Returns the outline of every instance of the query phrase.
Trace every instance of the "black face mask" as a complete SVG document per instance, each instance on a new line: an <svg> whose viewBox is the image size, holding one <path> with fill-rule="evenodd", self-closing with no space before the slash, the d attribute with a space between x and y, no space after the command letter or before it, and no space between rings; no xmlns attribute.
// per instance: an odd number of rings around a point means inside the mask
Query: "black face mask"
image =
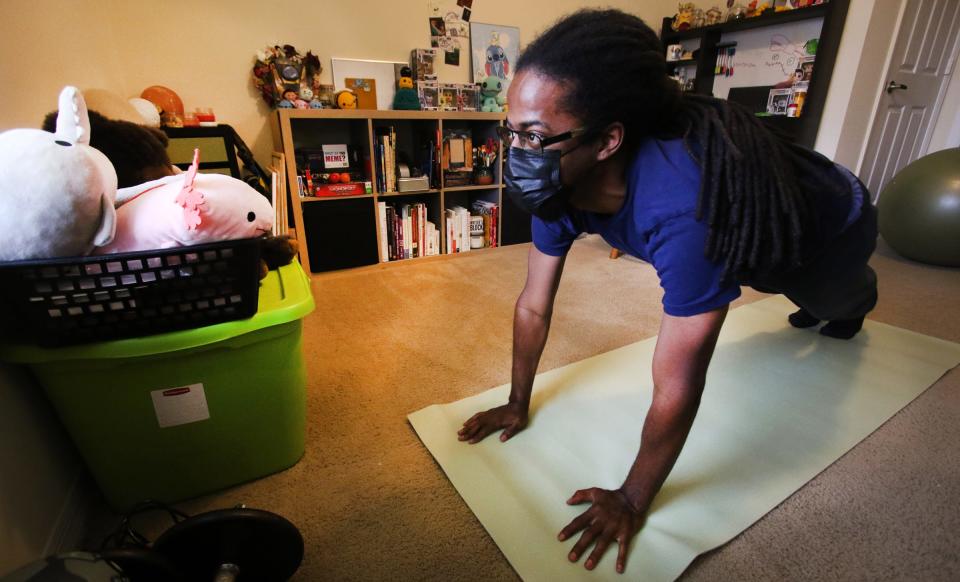
<svg viewBox="0 0 960 582"><path fill-rule="evenodd" d="M561 217L567 209L566 198L560 177L560 164L562 155L559 150L544 150L542 154L516 147L510 147L504 168L504 177L508 194L516 205L525 211L545 220L555 220Z"/></svg>

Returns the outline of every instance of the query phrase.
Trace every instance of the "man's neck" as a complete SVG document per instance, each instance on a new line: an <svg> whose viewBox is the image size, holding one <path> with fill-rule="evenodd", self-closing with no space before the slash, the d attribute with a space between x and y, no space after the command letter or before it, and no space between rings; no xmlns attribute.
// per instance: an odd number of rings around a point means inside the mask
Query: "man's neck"
<svg viewBox="0 0 960 582"><path fill-rule="evenodd" d="M626 172L629 158L622 149L611 158L599 164L575 186L569 202L574 207L580 210L601 214L615 214L621 209L626 200L627 187Z"/></svg>

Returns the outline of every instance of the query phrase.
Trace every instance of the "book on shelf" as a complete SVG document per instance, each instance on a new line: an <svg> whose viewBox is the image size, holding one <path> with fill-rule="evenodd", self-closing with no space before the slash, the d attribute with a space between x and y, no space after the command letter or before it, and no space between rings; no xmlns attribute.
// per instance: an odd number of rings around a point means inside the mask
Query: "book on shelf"
<svg viewBox="0 0 960 582"><path fill-rule="evenodd" d="M446 231L446 252L450 254L454 253L467 252L470 250L470 213L466 208L459 206L455 206L444 211Z"/></svg>
<svg viewBox="0 0 960 582"><path fill-rule="evenodd" d="M393 126L377 127L375 150L375 162L377 177L377 187L379 192L397 192L397 176L396 169L397 165L396 148L396 132Z"/></svg>
<svg viewBox="0 0 960 582"><path fill-rule="evenodd" d="M499 239L498 235L499 229L499 206L492 202L484 200L475 200L471 207L471 212L475 215L481 216L483 220L483 247L494 247L499 246Z"/></svg>
<svg viewBox="0 0 960 582"><path fill-rule="evenodd" d="M380 226L380 253L381 261L385 262L389 260L390 250L388 238L386 230L387 220L387 209L386 204L382 202L378 202L378 218Z"/></svg>
<svg viewBox="0 0 960 582"><path fill-rule="evenodd" d="M399 204L378 201L378 209L381 237L381 260L385 262L439 254L440 242L439 231L436 225L427 219L427 207L425 203Z"/></svg>

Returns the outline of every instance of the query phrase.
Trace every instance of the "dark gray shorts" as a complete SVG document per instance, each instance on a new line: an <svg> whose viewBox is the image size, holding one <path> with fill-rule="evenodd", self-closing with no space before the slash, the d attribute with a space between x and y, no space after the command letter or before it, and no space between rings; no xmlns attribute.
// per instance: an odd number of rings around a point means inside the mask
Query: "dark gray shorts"
<svg viewBox="0 0 960 582"><path fill-rule="evenodd" d="M775 273L744 284L764 293L782 293L794 303L820 320L844 320L864 317L877 303L877 276L867 263L876 246L878 233L876 209L866 194L860 217L819 253L800 267L785 273Z"/></svg>

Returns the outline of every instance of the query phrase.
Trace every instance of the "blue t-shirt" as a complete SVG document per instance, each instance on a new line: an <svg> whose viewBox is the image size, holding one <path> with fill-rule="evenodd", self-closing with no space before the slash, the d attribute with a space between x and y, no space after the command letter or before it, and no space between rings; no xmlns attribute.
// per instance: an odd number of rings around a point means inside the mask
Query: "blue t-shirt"
<svg viewBox="0 0 960 582"><path fill-rule="evenodd" d="M539 251L552 256L563 256L581 233L599 234L613 247L652 264L657 271L664 294L662 302L665 313L675 316L689 316L707 312L730 303L740 295L740 286L735 282L722 283L723 265L709 260L704 252L709 226L695 218L701 180L701 169L688 152L682 139L666 140L647 139L640 146L627 174L626 200L617 213L609 215L571 209L559 220L548 222L532 217L532 240ZM828 213L837 219L829 229L834 236L858 217L860 205L853 202L863 194L854 191L854 195L832 202ZM837 166L852 184L857 181L849 172Z"/></svg>

